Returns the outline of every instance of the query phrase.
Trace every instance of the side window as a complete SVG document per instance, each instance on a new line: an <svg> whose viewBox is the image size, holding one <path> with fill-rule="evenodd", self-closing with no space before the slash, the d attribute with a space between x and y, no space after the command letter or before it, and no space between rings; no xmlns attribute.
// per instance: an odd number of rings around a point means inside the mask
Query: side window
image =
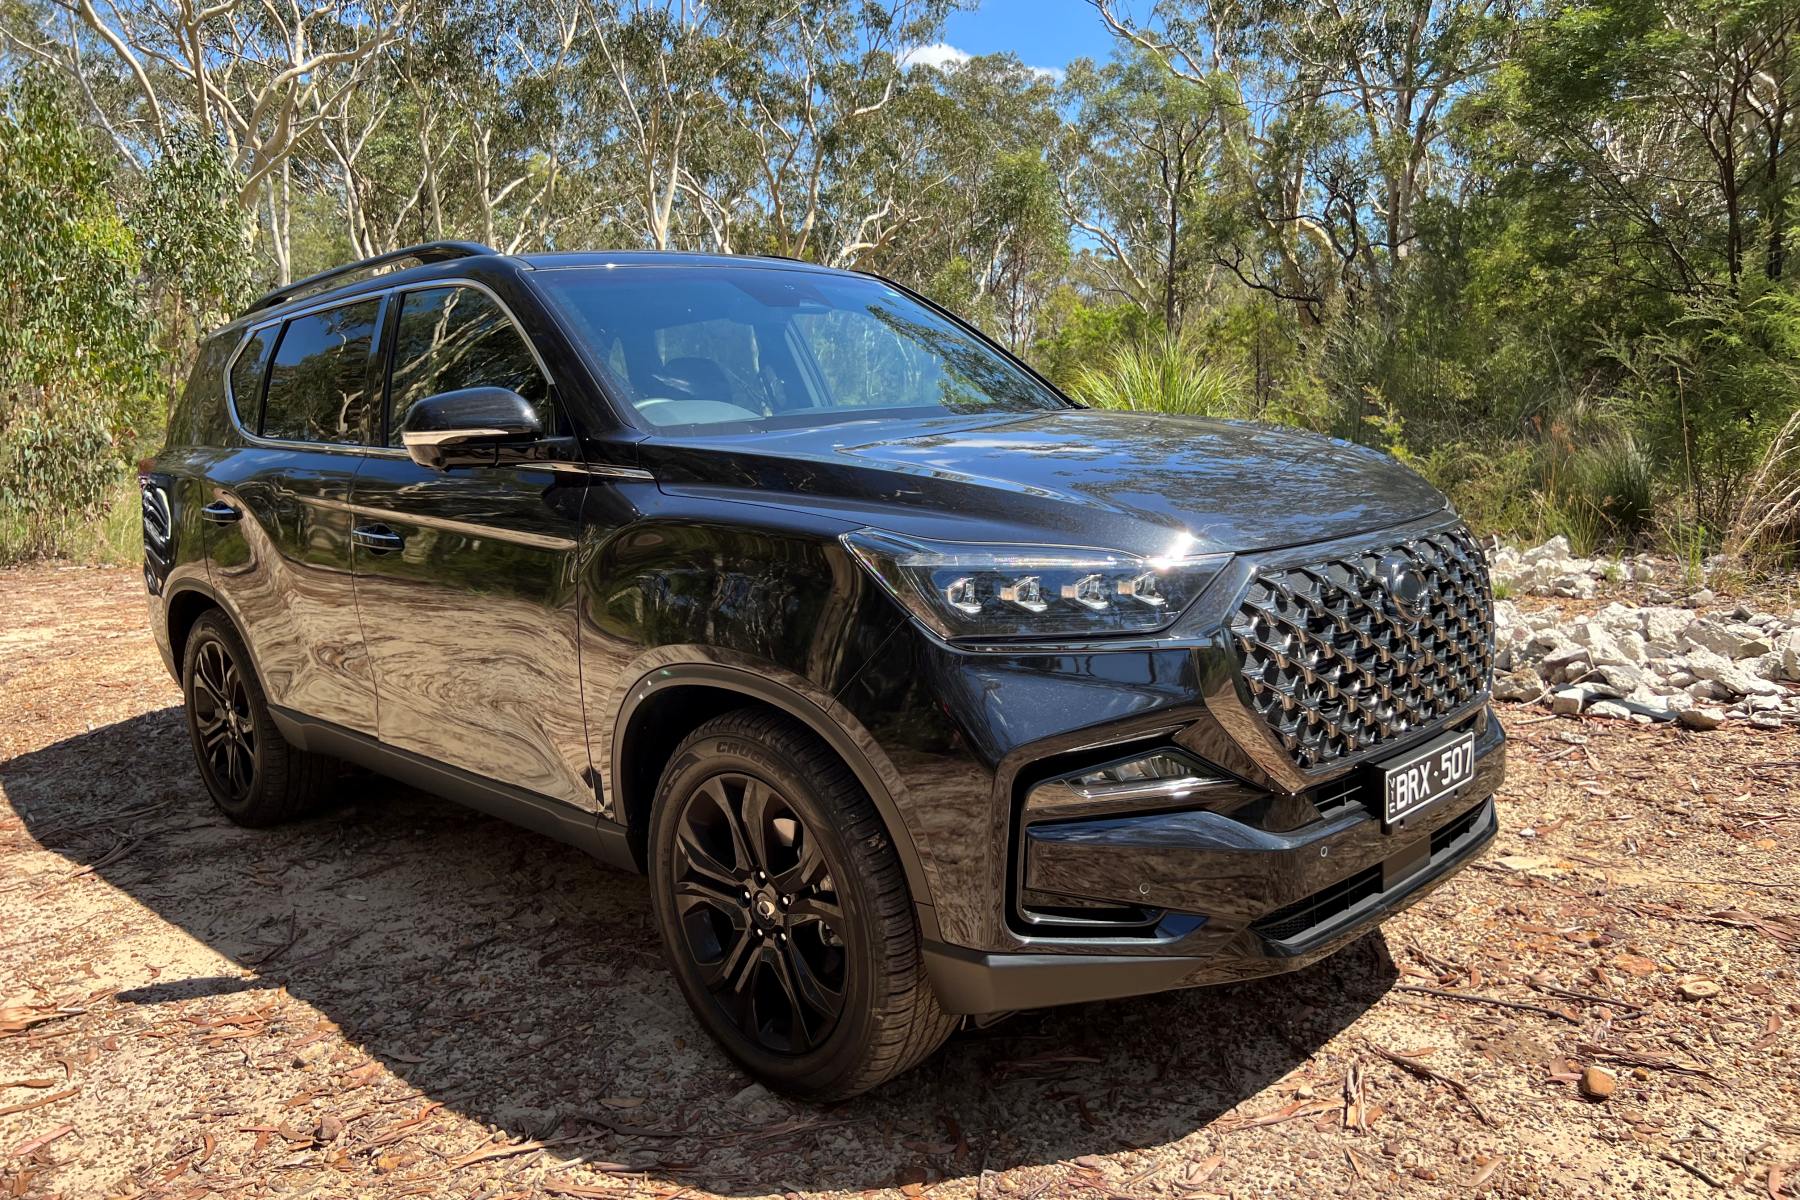
<svg viewBox="0 0 1800 1200"><path fill-rule="evenodd" d="M239 422L245 429L255 431L259 426L264 372L270 347L277 331L275 326L255 332L242 349L233 363L230 374L231 401Z"/></svg>
<svg viewBox="0 0 1800 1200"><path fill-rule="evenodd" d="M421 400L438 393L476 386L495 386L511 389L534 405L547 432L556 428L548 402L549 386L521 335L501 308L484 293L469 287L448 287L409 292L403 297L392 358L388 444L401 445L400 433L409 410Z"/></svg>
<svg viewBox="0 0 1800 1200"><path fill-rule="evenodd" d="M260 431L265 437L340 444L372 444L376 413L368 383L370 353L380 302L369 300L292 319L287 323L271 362Z"/></svg>

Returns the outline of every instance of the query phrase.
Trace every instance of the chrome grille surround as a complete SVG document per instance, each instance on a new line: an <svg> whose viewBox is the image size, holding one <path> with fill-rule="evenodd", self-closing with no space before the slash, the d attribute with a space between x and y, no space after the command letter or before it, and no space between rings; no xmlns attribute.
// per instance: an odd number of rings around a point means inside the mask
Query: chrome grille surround
<svg viewBox="0 0 1800 1200"><path fill-rule="evenodd" d="M1491 586L1484 556L1467 528L1458 525L1392 542L1380 542L1299 565L1284 564L1254 574L1230 619L1229 631L1240 658L1240 695L1300 770L1313 771L1352 759L1467 710L1489 691L1494 645ZM1418 591L1417 600L1403 609L1389 584L1409 567L1418 572L1401 589Z"/></svg>

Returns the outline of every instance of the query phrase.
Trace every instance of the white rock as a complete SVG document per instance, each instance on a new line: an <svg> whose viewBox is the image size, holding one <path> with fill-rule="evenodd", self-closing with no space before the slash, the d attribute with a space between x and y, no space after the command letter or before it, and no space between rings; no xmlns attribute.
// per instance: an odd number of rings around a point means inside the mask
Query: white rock
<svg viewBox="0 0 1800 1200"><path fill-rule="evenodd" d="M1621 704L1611 700L1597 700L1587 707L1586 712L1590 715L1614 719L1625 719L1633 716L1632 712Z"/></svg>
<svg viewBox="0 0 1800 1200"><path fill-rule="evenodd" d="M1687 657L1687 668L1702 681L1711 681L1726 689L1732 695L1785 695L1785 689L1776 683L1756 677L1723 656L1704 650L1692 650Z"/></svg>
<svg viewBox="0 0 1800 1200"><path fill-rule="evenodd" d="M1684 727L1696 730L1715 730L1725 722L1725 714L1723 710L1713 707L1696 707L1680 711L1677 716L1678 722Z"/></svg>
<svg viewBox="0 0 1800 1200"><path fill-rule="evenodd" d="M1586 698L1585 690L1578 688L1569 688L1556 691L1552 696L1552 712L1561 715L1573 715L1579 713Z"/></svg>
<svg viewBox="0 0 1800 1200"><path fill-rule="evenodd" d="M1541 672L1548 679L1556 680L1572 678L1588 670L1591 665L1588 649L1570 642L1556 648L1543 655L1538 665Z"/></svg>
<svg viewBox="0 0 1800 1200"><path fill-rule="evenodd" d="M1532 669L1526 667L1496 675L1493 684L1492 694L1496 700L1536 702L1545 696L1547 687L1542 678Z"/></svg>
<svg viewBox="0 0 1800 1200"><path fill-rule="evenodd" d="M1800 682L1800 627L1788 631L1779 640L1777 652L1780 656L1781 670L1781 678L1791 681Z"/></svg>
<svg viewBox="0 0 1800 1200"><path fill-rule="evenodd" d="M1686 610L1663 606L1641 609L1639 616L1641 633L1648 643L1663 645L1672 648L1680 648L1680 634L1694 619Z"/></svg>

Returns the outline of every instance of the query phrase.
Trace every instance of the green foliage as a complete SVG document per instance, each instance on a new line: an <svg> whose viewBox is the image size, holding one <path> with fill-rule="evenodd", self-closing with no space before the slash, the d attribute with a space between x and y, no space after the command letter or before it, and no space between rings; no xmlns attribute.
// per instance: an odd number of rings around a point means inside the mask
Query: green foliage
<svg viewBox="0 0 1800 1200"><path fill-rule="evenodd" d="M154 420L154 332L135 284L141 261L135 237L116 212L109 190L110 166L60 90L41 74L27 73L0 94L0 280L0 559L60 552L75 531L99 516L141 434Z"/></svg>
<svg viewBox="0 0 1800 1200"><path fill-rule="evenodd" d="M1114 349L1103 365L1078 370L1069 388L1073 397L1096 408L1174 413L1210 417L1244 417L1249 415L1248 392L1243 378L1233 365L1215 360L1197 345L1166 337L1150 343L1128 343Z"/></svg>
<svg viewBox="0 0 1800 1200"><path fill-rule="evenodd" d="M236 202L239 181L224 147L189 130L176 131L163 155L154 163L137 191L128 218L141 247L143 269L174 313L185 319L189 339L234 315L252 297L251 224Z"/></svg>

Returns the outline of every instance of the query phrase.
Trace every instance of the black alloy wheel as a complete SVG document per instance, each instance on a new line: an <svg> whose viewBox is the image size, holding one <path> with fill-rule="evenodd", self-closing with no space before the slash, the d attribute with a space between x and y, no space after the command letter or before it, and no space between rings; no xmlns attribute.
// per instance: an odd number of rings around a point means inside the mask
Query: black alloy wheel
<svg viewBox="0 0 1800 1200"><path fill-rule="evenodd" d="M804 1054L828 1038L843 1012L850 959L845 942L849 932L825 858L800 816L774 787L746 773L724 772L707 778L690 794L677 823L674 850L673 890L683 947L714 998L738 1029L772 1054Z"/></svg>
<svg viewBox="0 0 1800 1200"><path fill-rule="evenodd" d="M257 729L243 670L234 661L222 640L215 638L205 640L198 648L192 671L192 707L197 746L215 789L230 801L241 805L252 793L257 766Z"/></svg>
<svg viewBox="0 0 1800 1200"><path fill-rule="evenodd" d="M906 875L884 820L848 766L810 729L783 713L752 706L706 720L677 747L662 771L648 830L648 864L659 933L676 980L701 1024L740 1064L769 1085L811 1100L835 1100L862 1093L913 1067L943 1044L959 1020L944 1012L925 972L922 940Z"/></svg>
<svg viewBox="0 0 1800 1200"><path fill-rule="evenodd" d="M318 805L327 796L341 765L327 756L305 752L289 744L276 727L250 655L235 628L221 610L210 610L199 617L188 634L182 656L182 677L186 717L200 775L215 803L234 823L261 828L293 818Z"/></svg>

